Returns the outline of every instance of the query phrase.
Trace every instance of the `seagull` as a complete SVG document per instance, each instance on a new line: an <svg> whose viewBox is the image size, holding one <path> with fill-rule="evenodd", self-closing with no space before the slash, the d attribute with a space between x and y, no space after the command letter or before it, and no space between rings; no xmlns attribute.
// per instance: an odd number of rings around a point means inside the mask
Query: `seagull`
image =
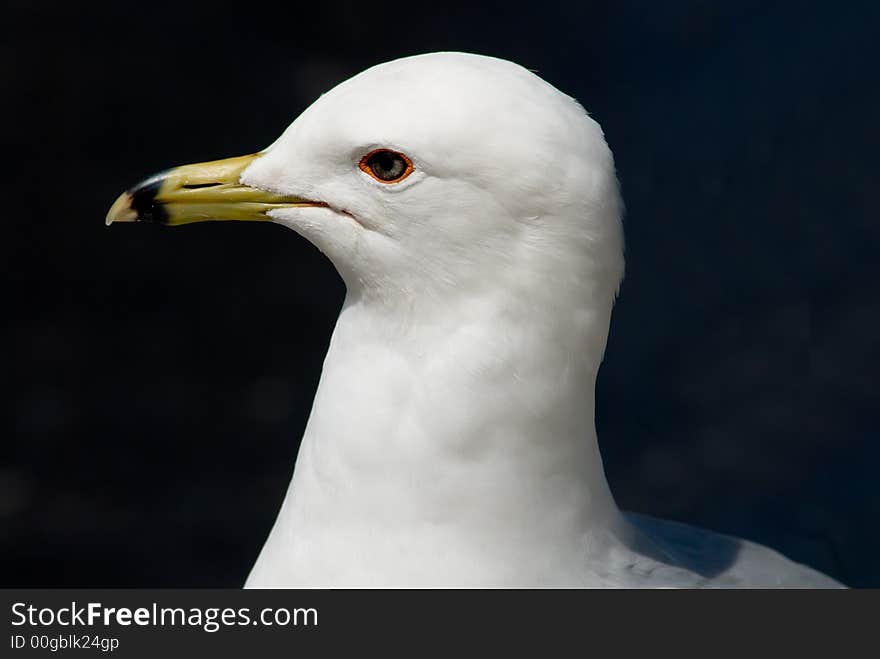
<svg viewBox="0 0 880 659"><path fill-rule="evenodd" d="M274 222L294 230L324 252L345 282L347 293L334 330L287 494L244 587L489 587L560 588L841 587L836 581L757 543L618 509L606 481L594 424L595 384L624 267L621 199L612 156L601 129L578 102L519 65L501 59L465 53L429 53L375 65L319 97L268 148L251 155L169 169L134 186L113 203L105 222L150 222L166 225L222 220Z"/></svg>

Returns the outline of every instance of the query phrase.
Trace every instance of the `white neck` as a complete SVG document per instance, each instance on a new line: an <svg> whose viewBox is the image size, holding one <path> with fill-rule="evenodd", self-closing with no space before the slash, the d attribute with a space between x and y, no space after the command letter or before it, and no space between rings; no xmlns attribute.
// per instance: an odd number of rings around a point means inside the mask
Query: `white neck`
<svg viewBox="0 0 880 659"><path fill-rule="evenodd" d="M247 585L543 585L578 582L571 567L582 564L592 530L614 527L620 517L604 477L594 426L594 388L611 312L601 304L545 313L517 297L463 301L455 314L446 309L424 322L425 313L391 314L349 293L336 326L287 497Z"/></svg>

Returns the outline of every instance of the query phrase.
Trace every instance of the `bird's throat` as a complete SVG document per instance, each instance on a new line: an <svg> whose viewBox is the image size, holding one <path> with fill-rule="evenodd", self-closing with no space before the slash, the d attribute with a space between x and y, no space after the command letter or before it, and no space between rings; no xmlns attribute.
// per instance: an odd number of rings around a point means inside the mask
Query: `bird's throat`
<svg viewBox="0 0 880 659"><path fill-rule="evenodd" d="M572 354L566 343L588 341L589 337L548 337L540 328L511 326L499 342L497 322L476 318L450 327L400 328L384 323L371 310L347 302L336 327L288 493L275 526L251 578L252 586L268 565L289 570L290 583L339 582L338 565L345 565L347 583L371 581L368 565L380 563L390 571L384 585L448 573L439 563L459 565L458 571L477 560L491 562L493 554L517 547L525 564L532 553L544 556L548 564L579 564L559 554L582 551L585 533L611 522L617 513L604 477L593 424L595 366L586 354ZM419 556L411 565L407 556Z"/></svg>

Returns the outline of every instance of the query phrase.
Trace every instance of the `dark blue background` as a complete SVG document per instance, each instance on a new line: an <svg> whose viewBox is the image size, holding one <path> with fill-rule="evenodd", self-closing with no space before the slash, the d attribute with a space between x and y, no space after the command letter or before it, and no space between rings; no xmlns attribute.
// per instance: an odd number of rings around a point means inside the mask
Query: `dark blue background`
<svg viewBox="0 0 880 659"><path fill-rule="evenodd" d="M395 2L260 3L38 3L6 2L0 55L6 338L7 423L0 450L0 585L236 586L241 584L271 525L286 487L344 288L332 268L306 241L278 226L221 224L164 229L147 226L103 226L104 213L119 192L142 177L170 165L252 152L270 143L317 95L371 64L422 51L465 50L513 59L580 100L603 126L617 162L627 208L627 273L598 387L598 425L610 483L621 506L763 541L852 585L880 587L878 395L878 163L880 100L877 2L508 2L495 5Z"/></svg>

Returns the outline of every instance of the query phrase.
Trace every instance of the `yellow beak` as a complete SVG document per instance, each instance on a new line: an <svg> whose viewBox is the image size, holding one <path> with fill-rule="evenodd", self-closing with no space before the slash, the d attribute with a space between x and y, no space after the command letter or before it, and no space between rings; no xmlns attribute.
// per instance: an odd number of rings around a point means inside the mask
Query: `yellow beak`
<svg viewBox="0 0 880 659"><path fill-rule="evenodd" d="M182 166L167 170L146 179L118 197L105 217L107 226L115 222L149 222L167 225L177 225L206 221L271 221L266 212L279 208L303 206L326 206L326 204L288 195L281 195L240 184L240 175L261 153L209 162Z"/></svg>

